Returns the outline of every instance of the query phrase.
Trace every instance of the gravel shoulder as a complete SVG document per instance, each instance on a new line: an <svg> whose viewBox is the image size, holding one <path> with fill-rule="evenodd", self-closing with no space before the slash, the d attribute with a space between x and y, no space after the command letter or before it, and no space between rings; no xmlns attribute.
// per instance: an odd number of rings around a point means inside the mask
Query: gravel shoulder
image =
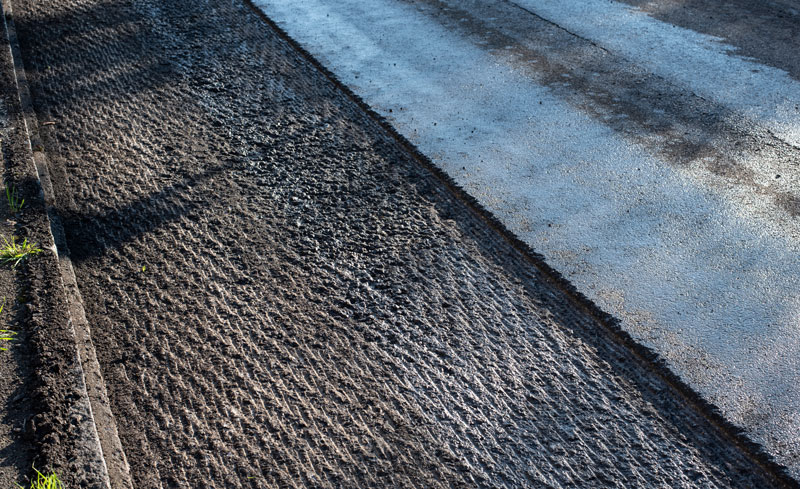
<svg viewBox="0 0 800 489"><path fill-rule="evenodd" d="M15 0L16 21L37 117L54 124L40 127L57 197L53 204L67 239L59 251L70 256L134 487L774 487L793 484L761 466L737 437L716 426L646 361L611 336L602 323L464 201L254 11L240 1Z"/></svg>

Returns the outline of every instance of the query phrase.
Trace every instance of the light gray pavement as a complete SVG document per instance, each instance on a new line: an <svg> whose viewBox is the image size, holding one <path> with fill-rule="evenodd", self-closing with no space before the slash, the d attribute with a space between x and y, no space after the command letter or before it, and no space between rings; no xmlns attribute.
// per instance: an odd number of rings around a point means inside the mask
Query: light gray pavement
<svg viewBox="0 0 800 489"><path fill-rule="evenodd" d="M793 2L635 2L643 11L615 1L501 0L335 0L256 0L261 9L476 198L592 300L621 320L624 328L667 360L669 366L798 476L800 472L800 164L800 79L795 55L800 44L800 12Z"/></svg>

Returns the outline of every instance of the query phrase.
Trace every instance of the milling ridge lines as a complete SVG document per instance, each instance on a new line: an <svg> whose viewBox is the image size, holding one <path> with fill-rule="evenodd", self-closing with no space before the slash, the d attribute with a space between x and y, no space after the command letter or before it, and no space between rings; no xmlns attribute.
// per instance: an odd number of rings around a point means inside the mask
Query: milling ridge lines
<svg viewBox="0 0 800 489"><path fill-rule="evenodd" d="M800 37L800 24L788 22L784 3L749 7L736 0L717 12L702 0L684 2L697 21L680 20L677 3L641 4L642 12L615 2L580 1L564 3L531 0L311 1L257 0L261 10L414 145L595 304L619 318L623 329L665 359L671 369L798 476L800 445L799 339L796 325L800 313L799 278L800 154L792 135L800 125L797 70L785 40ZM746 28L751 25L769 26L771 19L776 27L755 39ZM731 43L709 36L722 26L731 30ZM643 11L678 20L689 28L665 24ZM762 55L766 61L736 55ZM769 51L771 41L783 50Z"/></svg>

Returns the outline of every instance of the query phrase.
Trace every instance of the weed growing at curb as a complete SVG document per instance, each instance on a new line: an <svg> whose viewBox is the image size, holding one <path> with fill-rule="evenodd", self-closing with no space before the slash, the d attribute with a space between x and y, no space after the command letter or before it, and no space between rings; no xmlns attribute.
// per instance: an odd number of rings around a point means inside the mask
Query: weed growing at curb
<svg viewBox="0 0 800 489"><path fill-rule="evenodd" d="M16 332L9 330L0 330L0 341L13 341L16 334ZM6 351L9 349L5 347L0 347L0 351Z"/></svg>
<svg viewBox="0 0 800 489"><path fill-rule="evenodd" d="M3 236L4 245L0 249L0 261L4 264L11 264L13 268L25 259L34 254L40 253L42 250L36 247L35 243L29 243L26 237L21 244L16 242L16 237L12 236L10 241Z"/></svg>
<svg viewBox="0 0 800 489"><path fill-rule="evenodd" d="M13 185L6 185L6 191L7 201L10 209L12 213L16 214L20 212L24 206L25 200L19 198L16 187Z"/></svg>
<svg viewBox="0 0 800 489"><path fill-rule="evenodd" d="M0 330L0 341L10 341L14 340L14 336L16 335L16 332L9 330ZM3 303L0 307L0 314L1 314L6 304L5 297ZM6 351L9 349L4 347L0 347L0 351Z"/></svg>
<svg viewBox="0 0 800 489"><path fill-rule="evenodd" d="M65 489L62 483L55 472L53 472L49 475L45 475L34 467L33 468L37 475L36 480L32 481L29 489ZM18 488L25 489L25 487L17 483Z"/></svg>

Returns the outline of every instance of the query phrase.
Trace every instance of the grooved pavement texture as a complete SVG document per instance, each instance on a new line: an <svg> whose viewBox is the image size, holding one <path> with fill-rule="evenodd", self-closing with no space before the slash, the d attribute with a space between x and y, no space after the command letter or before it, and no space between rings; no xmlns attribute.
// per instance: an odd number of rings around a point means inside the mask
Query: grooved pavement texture
<svg viewBox="0 0 800 489"><path fill-rule="evenodd" d="M562 294L410 157L385 132L242 3L232 0L17 0L16 20L39 119L56 123L45 127L69 247L123 444L137 488L342 487L768 487L760 472L626 351L607 339L593 320L574 310Z"/></svg>

